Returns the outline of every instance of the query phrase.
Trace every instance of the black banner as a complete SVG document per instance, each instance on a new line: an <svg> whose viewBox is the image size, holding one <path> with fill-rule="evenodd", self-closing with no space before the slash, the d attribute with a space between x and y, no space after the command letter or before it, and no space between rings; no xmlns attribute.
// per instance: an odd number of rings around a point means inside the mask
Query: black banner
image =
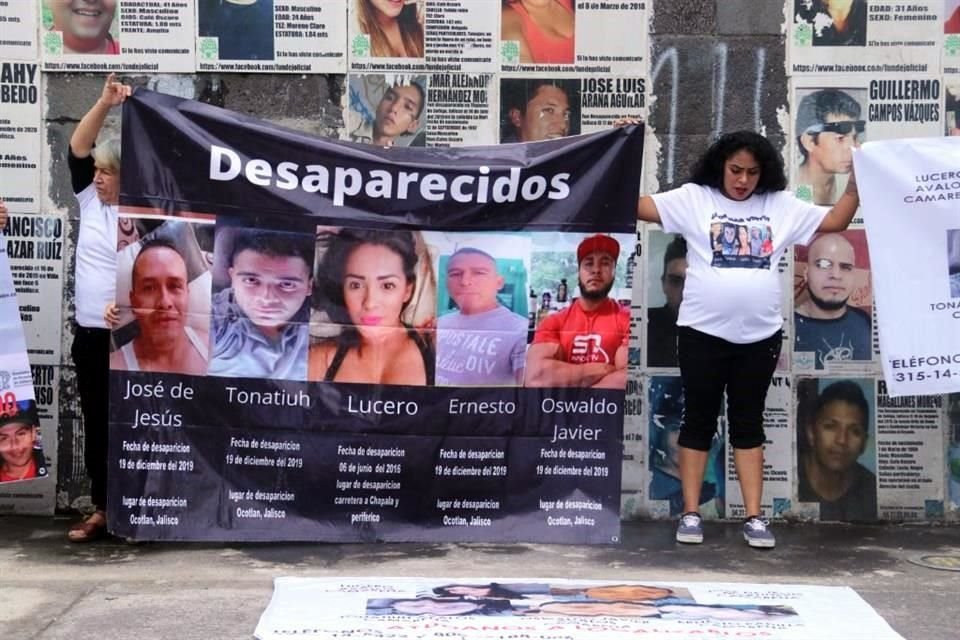
<svg viewBox="0 0 960 640"><path fill-rule="evenodd" d="M534 144L455 149L381 148L315 138L204 104L140 90L125 103L118 283L121 322L114 328L111 367L109 523L114 534L137 539L225 540L618 542L620 482L630 294L624 268L635 247L635 212L641 167L643 129L634 127Z"/></svg>

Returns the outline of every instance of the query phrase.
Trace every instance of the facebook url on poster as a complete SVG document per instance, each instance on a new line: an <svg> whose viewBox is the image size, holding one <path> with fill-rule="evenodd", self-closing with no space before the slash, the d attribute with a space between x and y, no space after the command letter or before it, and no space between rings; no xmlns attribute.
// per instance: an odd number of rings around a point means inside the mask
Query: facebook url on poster
<svg viewBox="0 0 960 640"><path fill-rule="evenodd" d="M60 63L46 62L44 65L44 70L49 71L121 71L155 71L159 70L159 63L126 63L122 64L116 63L76 63L68 62Z"/></svg>
<svg viewBox="0 0 960 640"><path fill-rule="evenodd" d="M885 73L902 72L927 72L928 64L818 64L793 64L793 72L808 73L870 73L881 72Z"/></svg>

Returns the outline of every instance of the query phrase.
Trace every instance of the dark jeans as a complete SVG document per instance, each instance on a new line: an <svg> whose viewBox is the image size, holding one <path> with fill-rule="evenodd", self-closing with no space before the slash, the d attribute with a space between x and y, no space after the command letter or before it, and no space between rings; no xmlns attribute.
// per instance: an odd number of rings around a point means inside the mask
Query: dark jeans
<svg viewBox="0 0 960 640"><path fill-rule="evenodd" d="M108 431L109 427L108 408L109 361L110 330L77 326L71 352L75 366L84 430L84 457L87 473L91 480L91 499L97 509L106 510L108 453Z"/></svg>
<svg viewBox="0 0 960 640"><path fill-rule="evenodd" d="M773 336L751 344L738 344L686 327L678 327L678 358L684 393L684 415L679 441L680 446L701 451L708 451L717 426L717 420L723 396L726 390L730 442L735 449L750 449L762 446L765 441L763 426L763 414L766 395L781 351L782 332L778 330Z"/></svg>

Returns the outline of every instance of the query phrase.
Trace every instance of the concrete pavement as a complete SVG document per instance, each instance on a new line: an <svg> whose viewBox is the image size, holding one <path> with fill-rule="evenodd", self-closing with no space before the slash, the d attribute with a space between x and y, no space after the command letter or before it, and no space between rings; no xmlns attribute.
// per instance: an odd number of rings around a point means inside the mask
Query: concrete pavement
<svg viewBox="0 0 960 640"><path fill-rule="evenodd" d="M960 528L919 525L857 526L814 524L777 524L778 547L771 551L752 550L741 540L739 524L708 523L703 546L679 546L672 541L672 522L624 523L622 545L593 547L526 544L191 544L153 543L132 545L115 539L83 546L68 543L64 534L71 520L43 518L4 517L0 519L0 626L5 640L128 639L212 640L249 638L272 593L274 576L383 576L553 578L808 584L852 587L906 639L955 640L959 637L960 573L925 568L909 561L926 554L960 555Z"/></svg>

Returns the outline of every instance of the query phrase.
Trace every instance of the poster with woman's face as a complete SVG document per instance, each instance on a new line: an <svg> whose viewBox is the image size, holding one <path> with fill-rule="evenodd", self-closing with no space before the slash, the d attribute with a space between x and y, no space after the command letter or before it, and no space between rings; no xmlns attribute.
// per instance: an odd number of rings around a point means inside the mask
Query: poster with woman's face
<svg viewBox="0 0 960 640"><path fill-rule="evenodd" d="M317 233L314 306L311 315L312 344L309 352L308 380L408 385L433 385L435 380L436 283L431 255L421 233L402 229L388 230L341 227L318 227Z"/></svg>
<svg viewBox="0 0 960 640"><path fill-rule="evenodd" d="M421 71L425 69L425 22L426 0L350 0L349 8L348 31L351 69L356 71L397 70Z"/></svg>

